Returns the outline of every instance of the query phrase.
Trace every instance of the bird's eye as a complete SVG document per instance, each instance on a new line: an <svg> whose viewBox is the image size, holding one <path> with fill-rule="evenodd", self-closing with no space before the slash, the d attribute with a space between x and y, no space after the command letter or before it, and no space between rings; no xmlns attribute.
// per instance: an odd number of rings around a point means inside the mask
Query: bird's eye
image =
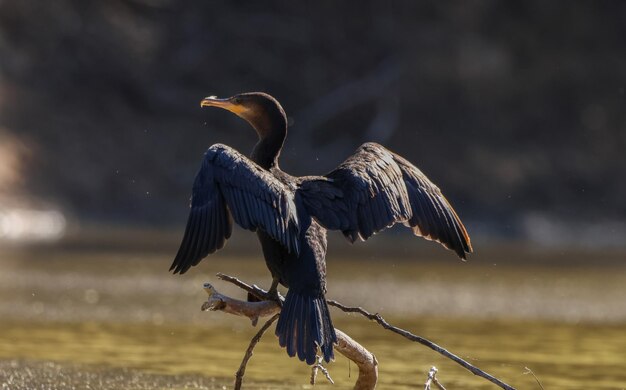
<svg viewBox="0 0 626 390"><path fill-rule="evenodd" d="M241 98L237 97L236 97L233 99L233 103L236 104L241 104L242 100Z"/></svg>

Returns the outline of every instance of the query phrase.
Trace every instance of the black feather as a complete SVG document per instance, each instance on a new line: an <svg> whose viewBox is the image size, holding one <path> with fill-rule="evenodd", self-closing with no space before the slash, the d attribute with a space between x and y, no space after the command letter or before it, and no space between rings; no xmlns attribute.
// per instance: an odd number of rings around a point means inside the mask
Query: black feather
<svg viewBox="0 0 626 390"><path fill-rule="evenodd" d="M342 231L349 240L365 239L387 227L399 222L410 226L416 234L439 241L462 257L471 250L470 238L456 213L435 185L412 164L377 144L367 142L325 177L293 178L260 157L258 148L252 153L261 166L227 146L218 143L208 149L193 184L190 212L181 245L170 268L174 273L184 273L208 254L223 247L232 232L232 220L247 230L256 231L261 240L266 261L274 279L289 288L276 328L276 334L289 355L313 365L318 351L327 362L334 358L333 346L337 339L325 298L325 259L326 245L324 228Z"/></svg>
<svg viewBox="0 0 626 390"><path fill-rule="evenodd" d="M359 238L366 239L376 232L400 222L412 228L415 233L441 243L463 258L472 250L467 233L456 213L445 199L436 186L417 168L405 159L374 143L365 143L356 152L323 178L315 177L301 184L299 192L309 213L321 224L328 229L341 231L352 243ZM330 197L338 192L341 196ZM337 221L344 222L339 227Z"/></svg>
<svg viewBox="0 0 626 390"><path fill-rule="evenodd" d="M298 230L295 219L287 217L295 214L293 202L286 201L293 196L293 192L271 174L234 150L224 145L215 144L206 152L200 169L194 181L190 213L181 245L170 268L175 273L184 273L192 266L198 264L202 258L218 249L222 248L232 232L231 215L243 228L254 231L260 227L292 252L297 252ZM269 205L283 205L278 209Z"/></svg>
<svg viewBox="0 0 626 390"><path fill-rule="evenodd" d="M287 294L276 328L276 334L279 339L279 344L286 349L289 356L295 356L309 364L315 363L318 345L327 362L334 358L333 347L337 340L328 307L323 296L311 295L305 292L300 292L290 289Z"/></svg>

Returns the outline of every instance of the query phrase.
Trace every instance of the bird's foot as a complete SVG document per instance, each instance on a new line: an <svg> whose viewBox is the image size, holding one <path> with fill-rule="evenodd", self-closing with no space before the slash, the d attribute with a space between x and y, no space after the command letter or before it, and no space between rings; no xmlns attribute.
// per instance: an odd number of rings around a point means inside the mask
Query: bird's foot
<svg viewBox="0 0 626 390"><path fill-rule="evenodd" d="M251 286L257 291L257 295L251 292L248 292L247 297L247 302L260 302L264 300L272 301L276 302L281 309L284 299L278 291L277 284L273 284L267 292L266 292L261 288L256 285ZM260 296L264 296L264 299L259 298Z"/></svg>
<svg viewBox="0 0 626 390"><path fill-rule="evenodd" d="M282 308L284 299L277 289L277 287L272 286L268 292L269 299L275 301L278 305L278 306Z"/></svg>
<svg viewBox="0 0 626 390"><path fill-rule="evenodd" d="M247 295L247 301L250 302L259 302L262 300L257 297L257 296L250 292L248 292Z"/></svg>

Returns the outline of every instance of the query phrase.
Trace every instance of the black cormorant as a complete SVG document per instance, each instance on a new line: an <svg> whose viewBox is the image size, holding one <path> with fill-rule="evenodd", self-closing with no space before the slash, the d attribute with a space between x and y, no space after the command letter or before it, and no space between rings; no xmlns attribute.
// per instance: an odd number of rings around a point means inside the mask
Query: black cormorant
<svg viewBox="0 0 626 390"><path fill-rule="evenodd" d="M242 227L257 233L267 265L273 278L270 292L276 296L279 283L289 289L275 330L280 344L290 354L309 364L314 364L318 347L326 361L332 359L336 336L325 299L326 285L325 255L327 247L326 230L340 230L349 241L364 240L383 229L400 222L411 228L415 235L439 242L463 259L472 249L467 231L452 207L438 188L417 168L405 159L375 143L365 143L334 170L323 176L294 177L281 170L277 162L287 134L287 120L285 112L277 100L265 93L253 92L222 99L207 97L201 101L201 107L219 107L230 111L247 121L258 133L259 139L249 158L230 147L222 144L215 144L208 149L193 185L190 213L180 248L170 269L182 274L209 254L222 248L231 234L233 220Z"/></svg>

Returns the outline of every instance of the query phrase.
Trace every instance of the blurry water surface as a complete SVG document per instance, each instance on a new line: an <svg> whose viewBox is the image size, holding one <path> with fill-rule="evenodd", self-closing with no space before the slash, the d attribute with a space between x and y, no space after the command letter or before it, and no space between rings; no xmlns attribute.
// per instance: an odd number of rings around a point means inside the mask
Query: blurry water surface
<svg viewBox="0 0 626 390"><path fill-rule="evenodd" d="M173 388L215 388L230 387L248 342L257 330L245 319L199 309L206 296L201 287L203 282L211 280L222 293L243 297L242 291L216 280L215 272L231 273L247 281L267 287L270 278L262 259L216 256L182 277L168 274L170 254L141 254L131 251L17 251L4 252L0 261L0 383L7 389L123 388L130 389ZM329 297L350 305L360 305L387 318L391 322L439 344L519 389L540 388L525 367L532 369L546 389L620 389L626 387L626 273L618 254L587 254L578 259L567 254L567 266L556 266L554 261L506 260L512 252L495 250L465 263L428 257L422 262L379 258L363 260L329 258ZM333 309L335 324L377 355L380 365L379 389L422 389L429 367L437 365L441 382L449 388L493 389L493 384L475 376L432 351L390 333L356 315L348 315ZM308 388L310 370L280 349L274 336L269 331L257 348L245 375L246 388ZM357 368L339 355L329 368L337 388L352 388ZM321 376L317 386L328 387Z"/></svg>

